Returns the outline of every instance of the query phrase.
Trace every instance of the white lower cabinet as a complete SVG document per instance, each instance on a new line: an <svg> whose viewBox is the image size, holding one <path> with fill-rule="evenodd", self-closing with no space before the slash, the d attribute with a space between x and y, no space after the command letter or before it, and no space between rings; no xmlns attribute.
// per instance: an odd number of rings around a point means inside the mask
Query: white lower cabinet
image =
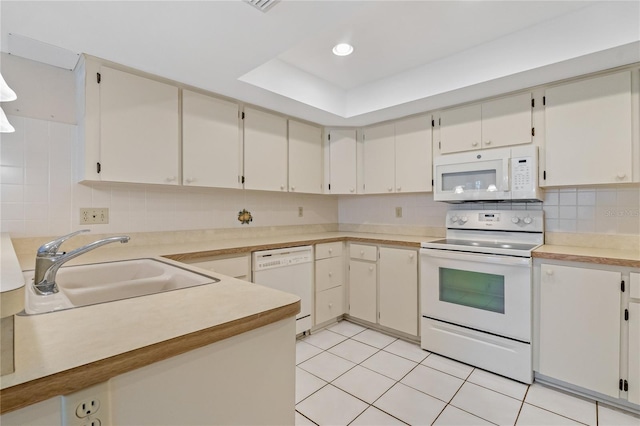
<svg viewBox="0 0 640 426"><path fill-rule="evenodd" d="M343 242L317 244L315 248L315 325L323 323L341 316L344 314L344 290L345 276L344 272L345 268L343 253Z"/></svg>
<svg viewBox="0 0 640 426"><path fill-rule="evenodd" d="M570 389L579 387L581 392L592 394L595 398L623 405L635 404L640 409L640 274L632 268L588 263L553 261L536 261L535 286L536 314L534 347L537 355L536 380L547 380Z"/></svg>
<svg viewBox="0 0 640 426"><path fill-rule="evenodd" d="M379 262L379 324L409 334L418 336L418 263L416 250L380 247Z"/></svg>
<svg viewBox="0 0 640 426"><path fill-rule="evenodd" d="M349 315L381 326L414 336L418 336L418 271L417 250L411 249L355 244L350 244L349 283Z"/></svg>

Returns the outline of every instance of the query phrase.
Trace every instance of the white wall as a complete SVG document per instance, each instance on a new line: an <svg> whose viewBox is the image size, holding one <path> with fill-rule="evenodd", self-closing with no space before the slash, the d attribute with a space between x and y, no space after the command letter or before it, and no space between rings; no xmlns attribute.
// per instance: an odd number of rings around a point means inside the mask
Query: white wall
<svg viewBox="0 0 640 426"><path fill-rule="evenodd" d="M546 232L621 234L640 235L640 186L634 185L620 188L600 187L549 189L545 191L545 200L541 203L474 203L466 205L447 204L433 201L433 194L397 194L346 196L340 197L338 219L340 224L358 224L444 227L444 214L449 209L531 209L538 210L542 208L545 213ZM395 207L402 207L403 217L398 219L395 215Z"/></svg>
<svg viewBox="0 0 640 426"><path fill-rule="evenodd" d="M9 120L16 129L16 133L0 134L0 232L10 232L12 237L51 236L64 234L84 227L98 233L167 231L197 229L322 224L337 224L337 198L329 196L234 190L98 183L78 184L73 181L73 159L76 140L75 125L9 115ZM110 223L106 225L80 226L78 210L82 207L109 207ZM253 214L253 223L242 226L237 219L238 212L245 208ZM304 217L298 217L298 207L304 207Z"/></svg>

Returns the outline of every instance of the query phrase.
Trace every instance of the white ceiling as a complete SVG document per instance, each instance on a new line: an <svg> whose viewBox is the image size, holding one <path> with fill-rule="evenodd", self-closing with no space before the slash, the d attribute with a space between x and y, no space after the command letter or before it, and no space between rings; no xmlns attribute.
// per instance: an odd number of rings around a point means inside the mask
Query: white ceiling
<svg viewBox="0 0 640 426"><path fill-rule="evenodd" d="M281 1L264 14L242 1L125 1L41 2L4 0L0 2L2 51L13 53L8 33L32 39L35 51L51 54L52 46L78 53L86 53L229 97L329 126L358 126L490 96L577 75L640 61L640 1ZM350 57L335 57L330 53L334 43L350 41L356 49Z"/></svg>

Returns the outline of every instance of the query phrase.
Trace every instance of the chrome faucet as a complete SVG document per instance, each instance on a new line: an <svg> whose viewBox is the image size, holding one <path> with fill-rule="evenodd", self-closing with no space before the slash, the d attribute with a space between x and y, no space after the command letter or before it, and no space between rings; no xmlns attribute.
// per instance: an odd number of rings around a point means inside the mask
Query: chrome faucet
<svg viewBox="0 0 640 426"><path fill-rule="evenodd" d="M41 295L48 295L56 293L59 291L55 281L57 272L62 265L68 261L76 257L94 249L109 243L116 242L126 243L131 239L127 236L117 236L98 240L69 252L58 252L59 247L63 242L72 237L81 233L88 232L91 230L83 229L66 235L44 244L37 251L33 286L36 294Z"/></svg>

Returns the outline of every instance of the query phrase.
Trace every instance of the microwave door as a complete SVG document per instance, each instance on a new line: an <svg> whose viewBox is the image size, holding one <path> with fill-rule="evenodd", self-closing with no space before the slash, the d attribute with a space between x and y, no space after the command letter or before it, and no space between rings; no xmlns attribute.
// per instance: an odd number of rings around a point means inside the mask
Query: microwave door
<svg viewBox="0 0 640 426"><path fill-rule="evenodd" d="M436 165L436 186L434 194L434 200L455 202L470 201L499 200L508 198L509 192L509 181L508 177L509 169L508 159L499 159L466 163Z"/></svg>

